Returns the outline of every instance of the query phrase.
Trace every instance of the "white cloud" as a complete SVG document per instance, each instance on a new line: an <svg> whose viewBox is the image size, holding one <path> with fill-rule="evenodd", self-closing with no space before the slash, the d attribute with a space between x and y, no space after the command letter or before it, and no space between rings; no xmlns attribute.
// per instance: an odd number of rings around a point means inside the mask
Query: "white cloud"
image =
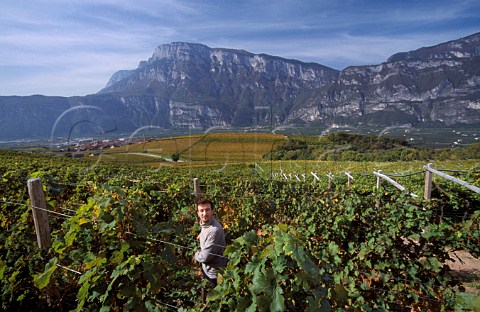
<svg viewBox="0 0 480 312"><path fill-rule="evenodd" d="M241 49L256 53L264 53L307 61L312 61L340 69L348 65L359 65L381 63L394 53L436 44L471 34L480 28L480 2L473 0L450 2L445 0L385 2L332 1L286 1L264 2L249 0L232 2L228 1L148 0L131 1L127 0L18 0L3 2L0 17L0 95L16 93L20 95L35 93L66 95L78 95L97 91L103 87L112 73L118 70L135 68L139 61L149 58L157 45L177 41L197 42L211 46Z"/></svg>

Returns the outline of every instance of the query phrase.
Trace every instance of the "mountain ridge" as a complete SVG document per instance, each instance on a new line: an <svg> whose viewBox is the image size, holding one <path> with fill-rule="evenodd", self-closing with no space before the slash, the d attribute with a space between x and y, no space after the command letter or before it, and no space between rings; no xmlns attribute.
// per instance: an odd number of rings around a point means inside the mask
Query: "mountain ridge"
<svg viewBox="0 0 480 312"><path fill-rule="evenodd" d="M428 47L423 47L412 51L396 53L388 58L386 62L392 62L413 59L425 59L444 58L448 59L457 58L468 58L480 56L480 37L478 32L469 36Z"/></svg>
<svg viewBox="0 0 480 312"><path fill-rule="evenodd" d="M115 128L118 132L131 132L146 126L162 129L207 129L211 127L242 127L259 128L296 126L301 127L317 126L326 127L336 124L355 126L366 124L381 126L402 125L418 125L436 123L447 125L460 124L480 124L480 32L466 37L433 46L394 54L381 64L350 66L340 71L324 65L228 48L211 48L203 44L179 42L159 45L149 59L141 61L136 69L118 71L112 75L104 88L95 94L79 97L0 97L0 139L77 135L89 129L95 129L100 132Z"/></svg>

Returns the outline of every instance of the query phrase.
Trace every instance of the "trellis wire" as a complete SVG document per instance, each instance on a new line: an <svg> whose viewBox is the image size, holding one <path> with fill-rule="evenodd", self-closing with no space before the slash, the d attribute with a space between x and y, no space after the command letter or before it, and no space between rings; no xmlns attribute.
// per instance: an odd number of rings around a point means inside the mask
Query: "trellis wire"
<svg viewBox="0 0 480 312"><path fill-rule="evenodd" d="M145 239L172 245L180 248L184 248L188 249L193 250L193 248L188 247L173 243L167 241L150 238L145 238ZM43 210L53 214L69 218L73 216L71 216L64 214L63 214L50 210L39 207L32 206L27 204L23 204L26 206L30 206L33 208ZM79 272L60 265L56 265L70 271L74 272L78 274L82 274ZM413 173L406 175L391 174L393 175L391 176L408 176L420 173L422 172L415 172L417 173ZM395 293L402 294L401 292L388 290L384 289L376 289ZM5 203L16 204L21 204L19 203L1 201ZM59 207L59 208L75 212L74 210L70 210L67 208ZM251 198L252 196L237 196L235 197L240 197ZM427 300L431 300L431 299L424 297L420 297L418 298L423 298ZM127 234L130 234L135 235L135 234L127 232ZM229 257L227 257L216 255L217 256L227 258ZM418 283L419 282L411 281L412 282ZM177 308L173 306L172 306L170 307ZM456 171L454 172L458 172L460 171ZM231 197L233 196L228 196ZM404 280L407 281L409 280ZM374 289L376 288L371 288Z"/></svg>
<svg viewBox="0 0 480 312"><path fill-rule="evenodd" d="M368 286L370 285L360 284L356 283L357 286L364 286L370 289L406 296L413 295L410 293L406 293L398 291ZM151 238L143 238L145 239L153 241L171 245L176 247L185 249L194 250L194 249L189 247L173 243L168 241ZM415 281L406 279L395 278L390 276L387 273L386 275L388 279L393 279L423 285L427 284ZM61 265L57 264L57 266L61 268L80 275L83 273ZM415 295L420 299L435 302L442 302L442 301L422 296ZM178 307L161 302L157 301L159 303L170 308L178 309ZM12 202L0 201L13 204L29 206L28 204L24 204L16 202ZM32 207L44 210L51 213L57 213L50 210L45 209L37 207ZM224 258L229 258L224 256L211 253L213 255ZM134 235L136 236L136 234L129 232L124 232L127 234ZM437 287L439 286L433 285L429 285L432 287ZM359 272L362 273L367 274L367 272ZM181 236L174 234L178 237L181 237ZM185 238L191 240L190 238L182 237Z"/></svg>
<svg viewBox="0 0 480 312"><path fill-rule="evenodd" d="M185 246L181 245L167 241L162 240L153 238L145 237L139 237L148 240L162 243L174 246L180 248L191 250L198 250L187 246ZM228 259L229 259L228 257L221 255L209 252L210 255L212 255L223 258ZM127 234L137 236L137 234L130 232L124 232ZM221 247L226 247L224 246L223 246Z"/></svg>
<svg viewBox="0 0 480 312"><path fill-rule="evenodd" d="M62 217L70 218L73 216L64 214L58 212L43 208L34 206L26 203L5 201L4 200L0 200L1 203L5 203L10 204L24 206L30 207L51 213Z"/></svg>

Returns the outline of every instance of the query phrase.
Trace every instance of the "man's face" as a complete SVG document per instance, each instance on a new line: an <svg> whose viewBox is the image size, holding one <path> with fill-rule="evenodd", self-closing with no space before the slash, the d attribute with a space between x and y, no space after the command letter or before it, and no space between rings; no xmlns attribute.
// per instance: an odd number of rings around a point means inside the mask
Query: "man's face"
<svg viewBox="0 0 480 312"><path fill-rule="evenodd" d="M199 204L197 209L197 213L202 223L204 224L208 222L212 216L213 212L210 204Z"/></svg>

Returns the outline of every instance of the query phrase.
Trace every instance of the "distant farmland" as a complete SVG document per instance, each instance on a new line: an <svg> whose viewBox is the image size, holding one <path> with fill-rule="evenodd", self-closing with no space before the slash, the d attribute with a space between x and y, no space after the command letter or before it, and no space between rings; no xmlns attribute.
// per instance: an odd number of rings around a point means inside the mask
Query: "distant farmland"
<svg viewBox="0 0 480 312"><path fill-rule="evenodd" d="M174 154L178 154L181 160L185 161L208 162L237 162L256 161L262 159L263 156L271 151L276 145L288 140L284 135L250 133L210 133L198 135L167 138L128 145L104 151L106 159L121 161L142 162L158 162L157 158L151 156L161 156L168 159ZM145 154L143 158L139 153Z"/></svg>

